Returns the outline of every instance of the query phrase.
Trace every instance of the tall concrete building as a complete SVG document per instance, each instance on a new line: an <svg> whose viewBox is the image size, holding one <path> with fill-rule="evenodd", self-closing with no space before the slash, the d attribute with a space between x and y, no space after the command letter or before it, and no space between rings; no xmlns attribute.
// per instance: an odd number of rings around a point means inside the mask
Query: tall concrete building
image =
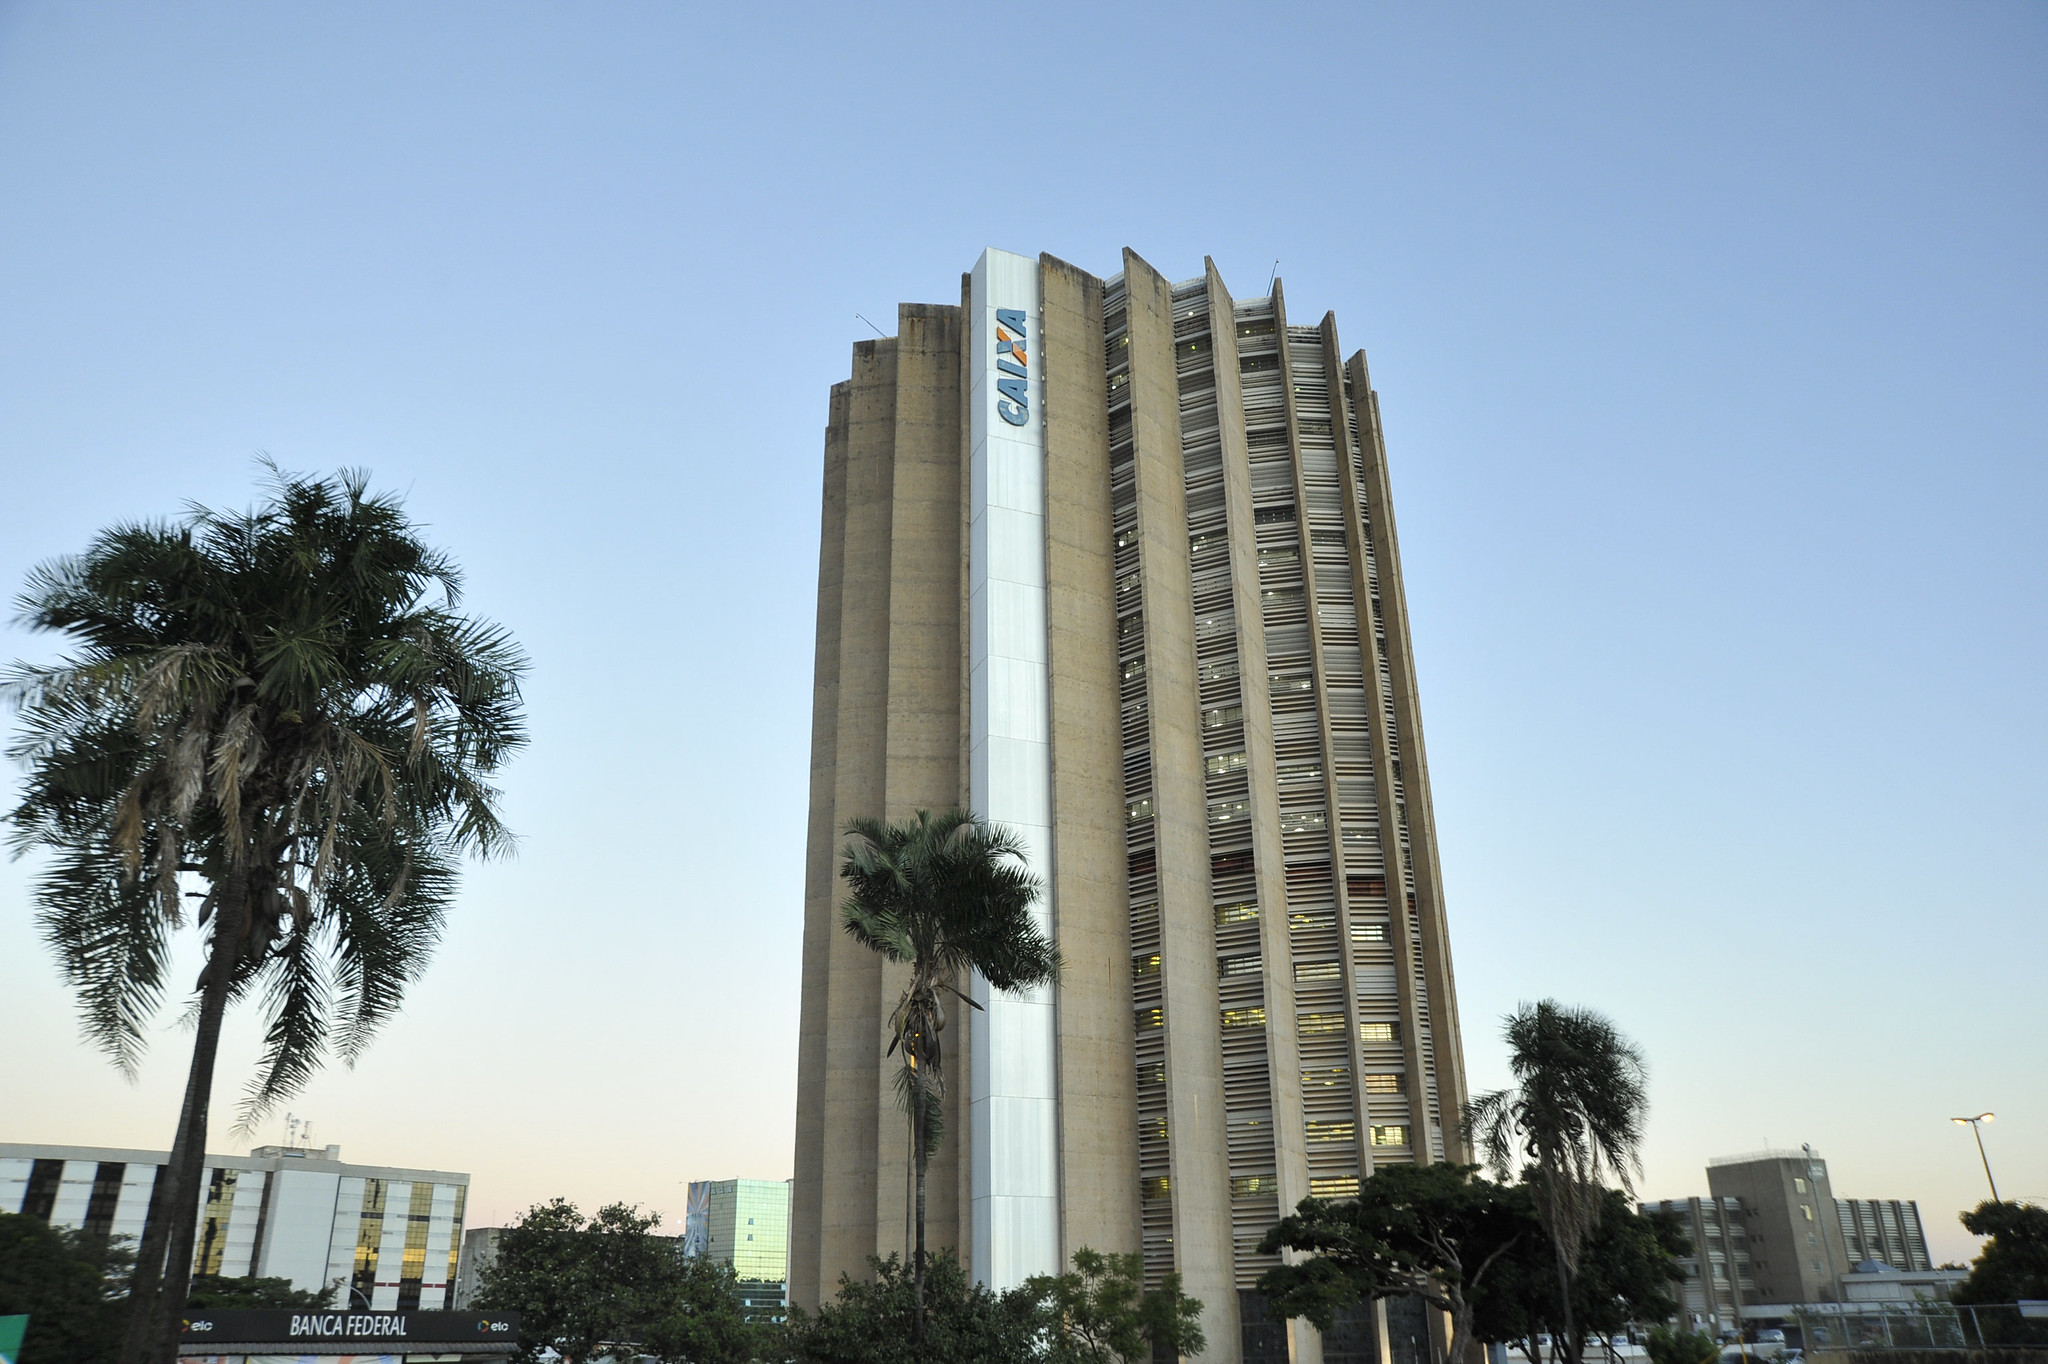
<svg viewBox="0 0 2048 1364"><path fill-rule="evenodd" d="M930 1235L998 1289L1060 1267L1077 1247L1142 1252L1149 1276L1176 1270L1205 1308L1210 1360L1387 1358L1385 1317L1354 1342L1268 1324L1251 1285L1274 1261L1254 1248L1271 1224L1305 1194L1347 1195L1378 1165L1462 1157L1455 1115L1466 1096L1435 834L1379 410L1362 352L1343 358L1333 316L1291 324L1277 279L1268 295L1234 300L1215 269L1176 285L1131 252L1107 281L1056 259L987 251L963 282L961 303L901 306L896 336L855 344L850 379L832 388L826 437L790 1276L796 1304L830 1299L840 1275L908 1244L909 1144L883 1047L901 976L839 930L837 866L846 821L964 805L1018 832L1047 891L1039 910L1067 963L1057 988L1018 998L962 982L984 1008L952 1017L946 1141L929 1172Z"/></svg>

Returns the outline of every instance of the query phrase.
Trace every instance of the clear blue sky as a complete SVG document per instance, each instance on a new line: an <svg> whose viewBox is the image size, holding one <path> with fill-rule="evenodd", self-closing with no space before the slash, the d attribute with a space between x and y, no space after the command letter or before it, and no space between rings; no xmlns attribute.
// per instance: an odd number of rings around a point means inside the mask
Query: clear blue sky
<svg viewBox="0 0 2048 1364"><path fill-rule="evenodd" d="M1647 1195L1701 1192L1707 1156L1812 1141L1845 1195L1918 1197L1944 1257L1967 1249L1952 1213L1982 1195L1975 1151L1949 1115L1998 1110L1987 1136L2006 1192L2048 1196L2048 934L2045 930L2048 262L2048 10L2038 5L725 7L504 4L104 5L15 1L0 19L0 587L112 521L252 497L259 450L296 469L369 466L469 568L472 606L508 624L531 650L533 747L507 778L521 858L470 876L444 948L407 1012L354 1074L331 1070L292 1108L354 1158L475 1171L477 1224L554 1193L682 1210L682 1180L789 1172L821 426L863 313L889 328L897 300L949 301L982 246L1051 252L1107 275L1127 243L1175 278L1213 254L1237 293L1260 294L1276 257L1297 313L1336 309L1346 345L1368 349L1386 413L1472 1076L1503 1079L1495 1020L1518 1000L1546 996L1601 1007L1644 1044L1655 1068ZM130 1087L81 1045L13 864L0 869L0 1139L160 1145L169 1140L186 1040L168 1021L141 1084ZM232 1102L254 1042L234 1031L218 1095ZM0 655L45 657L50 644L10 631Z"/></svg>

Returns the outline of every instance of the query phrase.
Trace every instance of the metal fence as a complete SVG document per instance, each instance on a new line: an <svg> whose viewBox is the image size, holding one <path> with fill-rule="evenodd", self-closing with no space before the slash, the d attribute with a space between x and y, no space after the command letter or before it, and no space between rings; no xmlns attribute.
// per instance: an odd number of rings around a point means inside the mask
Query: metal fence
<svg viewBox="0 0 2048 1364"><path fill-rule="evenodd" d="M2024 1310L2020 1304L1985 1304L1961 1305L1944 1302L1833 1304L1798 1308L1795 1313L1807 1351L1974 1350L2013 1346L2048 1347L2048 1319Z"/></svg>

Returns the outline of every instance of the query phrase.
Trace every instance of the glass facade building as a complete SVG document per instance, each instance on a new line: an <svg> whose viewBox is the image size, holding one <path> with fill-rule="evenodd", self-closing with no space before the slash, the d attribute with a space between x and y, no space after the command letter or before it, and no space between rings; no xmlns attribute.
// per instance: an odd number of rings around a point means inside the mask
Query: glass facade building
<svg viewBox="0 0 2048 1364"><path fill-rule="evenodd" d="M465 1174L344 1164L335 1146L317 1149L258 1147L247 1158L207 1156L202 1177L194 1273L286 1278L298 1289L319 1289L340 1280L333 1305L385 1310L444 1310L453 1306L451 1287L456 1277L469 1177ZM165 1152L0 1144L0 1211L28 1214L52 1225L140 1240L145 1230L149 1202Z"/></svg>
<svg viewBox="0 0 2048 1364"><path fill-rule="evenodd" d="M683 1252L704 1255L733 1265L742 1306L752 1317L781 1318L787 1305L790 1182L739 1179L691 1182Z"/></svg>

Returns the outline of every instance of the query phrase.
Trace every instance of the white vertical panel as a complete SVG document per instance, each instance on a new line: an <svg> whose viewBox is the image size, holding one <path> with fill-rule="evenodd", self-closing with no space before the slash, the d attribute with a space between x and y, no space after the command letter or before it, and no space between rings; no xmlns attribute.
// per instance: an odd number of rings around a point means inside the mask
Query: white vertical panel
<svg viewBox="0 0 2048 1364"><path fill-rule="evenodd" d="M17 1215L21 1211L34 1163L32 1158L0 1158L0 1212Z"/></svg>
<svg viewBox="0 0 2048 1364"><path fill-rule="evenodd" d="M450 1184L435 1184L433 1192L421 1290L420 1311L442 1311L447 1305L449 1255L454 1233L454 1217L457 1186Z"/></svg>
<svg viewBox="0 0 2048 1364"><path fill-rule="evenodd" d="M401 1283L405 1242L409 1227L409 1212L412 1186L410 1182L392 1181L385 1186L385 1208L371 1307L374 1312L396 1310Z"/></svg>
<svg viewBox="0 0 2048 1364"><path fill-rule="evenodd" d="M263 1170L243 1170L239 1174L229 1220L225 1230L220 1272L223 1276L240 1277L254 1274L255 1240L262 1213L267 1181L274 1176Z"/></svg>
<svg viewBox="0 0 2048 1364"><path fill-rule="evenodd" d="M970 799L979 815L1013 830L1025 845L1030 869L1048 886L1048 899L1038 906L1039 923L1050 937L1050 768L1046 614L1042 323L1038 264L1034 259L992 249L985 251L972 272L970 329L972 343L970 542ZM1021 995L994 994L977 973L971 992L986 1011L973 1019L970 1100L972 1261L975 1277L1001 1292L1033 1275L1059 1272L1053 1004L1049 989ZM1022 332L1001 322L998 311L1022 313ZM1000 386L1021 377L1025 402ZM998 356L1027 372L1022 377L1000 365Z"/></svg>
<svg viewBox="0 0 2048 1364"><path fill-rule="evenodd" d="M130 1163L125 1171L113 1222L110 1231L113 1236L130 1238L130 1244L139 1243L146 1224L148 1210L159 1168L154 1165ZM4 1192L0 1192L0 1199L4 1199Z"/></svg>
<svg viewBox="0 0 2048 1364"><path fill-rule="evenodd" d="M335 1221L340 1175L331 1170L293 1168L302 1162L290 1161L271 1173L270 1205L262 1240L255 1253L255 1274L289 1279L299 1289L324 1288Z"/></svg>
<svg viewBox="0 0 2048 1364"><path fill-rule="evenodd" d="M331 1226L327 1268L322 1283L331 1283L341 1279L343 1285L330 1305L339 1307L360 1306L352 1297L349 1284L354 1272L354 1257L360 1230L362 1205L366 1179L358 1176L339 1177L335 1199L335 1211Z"/></svg>
<svg viewBox="0 0 2048 1364"><path fill-rule="evenodd" d="M99 1166L96 1160L67 1160L64 1165L49 1221L52 1227L82 1230Z"/></svg>

